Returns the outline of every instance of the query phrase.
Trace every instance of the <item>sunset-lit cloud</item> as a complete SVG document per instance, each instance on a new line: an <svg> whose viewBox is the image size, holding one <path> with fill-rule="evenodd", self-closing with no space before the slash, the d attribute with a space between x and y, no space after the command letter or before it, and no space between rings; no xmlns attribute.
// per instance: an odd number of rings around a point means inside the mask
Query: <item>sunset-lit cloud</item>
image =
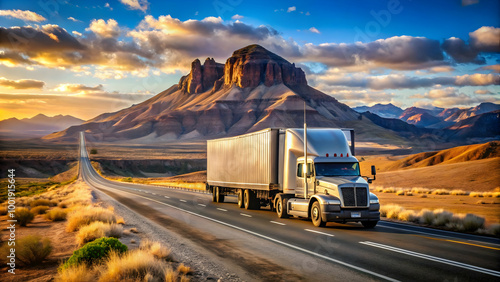
<svg viewBox="0 0 500 282"><path fill-rule="evenodd" d="M91 21L90 27L86 29L89 30L93 32L93 33L102 37L118 37L120 34L120 29L116 20L112 19L110 19L106 22L105 20L101 19L95 20L95 19Z"/></svg>
<svg viewBox="0 0 500 282"><path fill-rule="evenodd" d="M120 2L124 4L129 8L135 10L140 10L144 12L146 12L149 6L149 4L147 0L119 0Z"/></svg>
<svg viewBox="0 0 500 282"><path fill-rule="evenodd" d="M40 89L44 87L45 83L42 81L37 80L29 79L11 80L4 77L0 77L0 87L4 87L14 89Z"/></svg>
<svg viewBox="0 0 500 282"><path fill-rule="evenodd" d="M97 92L103 92L103 85L101 84L98 85L93 87L91 86L86 86L82 84L61 84L57 86L54 90L59 92L76 93L83 94Z"/></svg>
<svg viewBox="0 0 500 282"><path fill-rule="evenodd" d="M0 10L0 16L10 17L32 22L39 22L46 21L46 18L34 12L27 10Z"/></svg>

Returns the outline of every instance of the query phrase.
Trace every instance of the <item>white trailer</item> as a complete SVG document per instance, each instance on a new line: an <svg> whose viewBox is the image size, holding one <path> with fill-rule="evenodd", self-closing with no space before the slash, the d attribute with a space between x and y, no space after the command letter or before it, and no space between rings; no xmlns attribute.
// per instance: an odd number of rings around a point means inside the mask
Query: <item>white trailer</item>
<svg viewBox="0 0 500 282"><path fill-rule="evenodd" d="M263 206L270 206L271 210L275 210L280 218L291 216L310 218L315 226L323 226L328 222L360 222L367 228L375 227L380 218L378 197L369 192L368 183L375 179L360 176L359 162L354 156L354 131L350 129L315 128L307 130L307 142L304 138L304 129L269 129L233 137L211 140L207 141L207 189L212 193L214 202L223 202L225 195L236 194L238 198L238 207L255 210ZM372 174L377 173L372 166ZM304 164L307 157L307 166Z"/></svg>

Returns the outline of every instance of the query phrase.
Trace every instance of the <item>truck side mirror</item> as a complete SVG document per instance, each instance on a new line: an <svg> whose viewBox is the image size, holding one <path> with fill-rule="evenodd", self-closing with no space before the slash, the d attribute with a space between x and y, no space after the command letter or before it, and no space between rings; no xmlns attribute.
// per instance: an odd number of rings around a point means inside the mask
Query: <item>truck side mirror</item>
<svg viewBox="0 0 500 282"><path fill-rule="evenodd" d="M371 168L371 173L372 175L376 175L376 169L374 165L372 165Z"/></svg>

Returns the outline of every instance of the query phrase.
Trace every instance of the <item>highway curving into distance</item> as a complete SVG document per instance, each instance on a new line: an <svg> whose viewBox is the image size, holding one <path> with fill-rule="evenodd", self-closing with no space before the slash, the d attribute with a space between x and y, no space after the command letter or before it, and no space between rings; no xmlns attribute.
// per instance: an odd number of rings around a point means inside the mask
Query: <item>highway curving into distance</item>
<svg viewBox="0 0 500 282"><path fill-rule="evenodd" d="M245 210L237 207L236 198L227 196L225 203L213 203L209 194L171 189L163 187L116 182L102 178L93 168L89 160L82 131L80 141L80 177L92 187L101 190L136 212L187 238L231 267L245 280L330 281L468 281L500 281L500 240L491 238L381 221L374 229L364 229L361 224L340 224L330 223L324 228L315 228L310 221L299 219L279 219L275 213L267 210Z"/></svg>

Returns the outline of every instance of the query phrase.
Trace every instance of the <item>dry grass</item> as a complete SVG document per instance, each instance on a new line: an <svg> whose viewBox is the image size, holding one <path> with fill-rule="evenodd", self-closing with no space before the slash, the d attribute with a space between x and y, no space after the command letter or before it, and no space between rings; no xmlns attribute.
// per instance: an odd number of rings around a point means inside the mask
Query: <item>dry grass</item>
<svg viewBox="0 0 500 282"><path fill-rule="evenodd" d="M139 233L137 229L138 228L133 227L135 228L131 228L130 231L130 232L135 233Z"/></svg>
<svg viewBox="0 0 500 282"><path fill-rule="evenodd" d="M64 210L60 208L57 207L50 210L45 214L45 218L51 221L60 221L65 220L67 216L67 212Z"/></svg>
<svg viewBox="0 0 500 282"><path fill-rule="evenodd" d="M28 235L17 240L15 248L16 264L19 262L23 265L36 265L40 264L49 256L52 251L52 245L50 239L35 235ZM7 259L6 257L8 253L6 253L11 247L4 243L0 251L2 255L1 259L2 261Z"/></svg>
<svg viewBox="0 0 500 282"><path fill-rule="evenodd" d="M485 219L473 214L457 214L441 209L432 210L424 209L419 212L412 210L407 210L400 206L394 204L382 205L380 210L381 216L402 221L415 222L435 227L442 227L450 230L470 232L475 232L485 228L484 227ZM500 227L495 227L492 230L486 231L491 234L495 234Z"/></svg>
<svg viewBox="0 0 500 282"><path fill-rule="evenodd" d="M396 195L400 196L404 196L405 195L405 191L401 189L402 190L397 190Z"/></svg>
<svg viewBox="0 0 500 282"><path fill-rule="evenodd" d="M79 209L70 214L68 218L68 224L66 229L69 233L75 231L79 229L83 226L88 225L93 222L98 221L105 223L117 223L117 218L113 211L100 207L88 206L81 209Z"/></svg>
<svg viewBox="0 0 500 282"><path fill-rule="evenodd" d="M16 208L15 211L15 217L18 221L20 225L21 226L25 226L29 223L34 219L34 213L32 213L29 209L22 207L20 208Z"/></svg>
<svg viewBox="0 0 500 282"><path fill-rule="evenodd" d="M58 274L55 279L56 282L74 282L91 281L95 281L96 279L96 273L94 269L90 269L86 264L82 264L80 265L71 267L64 269L61 270Z"/></svg>
<svg viewBox="0 0 500 282"><path fill-rule="evenodd" d="M41 206L53 206L53 204L50 200L46 199L38 199L30 202L30 206L32 207Z"/></svg>
<svg viewBox="0 0 500 282"><path fill-rule="evenodd" d="M190 267L186 266L182 263L180 264L179 264L177 268L177 273L178 271L181 275L182 274L186 275L191 274L192 271Z"/></svg>
<svg viewBox="0 0 500 282"><path fill-rule="evenodd" d="M144 250L137 250L131 251L121 256L115 253L111 254L105 263L103 268L100 272L100 276L98 281L109 281L132 280L138 281L144 279L148 275L155 279L160 280L165 276L165 269L167 268L167 264L163 261L159 260L153 255Z"/></svg>
<svg viewBox="0 0 500 282"><path fill-rule="evenodd" d="M39 205L41 206L37 206L31 209L31 212L37 215L40 214L45 214L47 210L51 209L49 208L51 207L47 206Z"/></svg>
<svg viewBox="0 0 500 282"><path fill-rule="evenodd" d="M165 259L169 258L170 252L171 251L160 243L155 241L151 241L147 239L142 241L141 240L140 249L141 249L148 252L156 257L156 258L161 259Z"/></svg>
<svg viewBox="0 0 500 282"><path fill-rule="evenodd" d="M76 242L81 246L88 242L89 242L102 237L109 237L120 238L123 232L123 228L121 225L104 223L99 221L97 221L88 225L81 227L78 232L76 236Z"/></svg>

